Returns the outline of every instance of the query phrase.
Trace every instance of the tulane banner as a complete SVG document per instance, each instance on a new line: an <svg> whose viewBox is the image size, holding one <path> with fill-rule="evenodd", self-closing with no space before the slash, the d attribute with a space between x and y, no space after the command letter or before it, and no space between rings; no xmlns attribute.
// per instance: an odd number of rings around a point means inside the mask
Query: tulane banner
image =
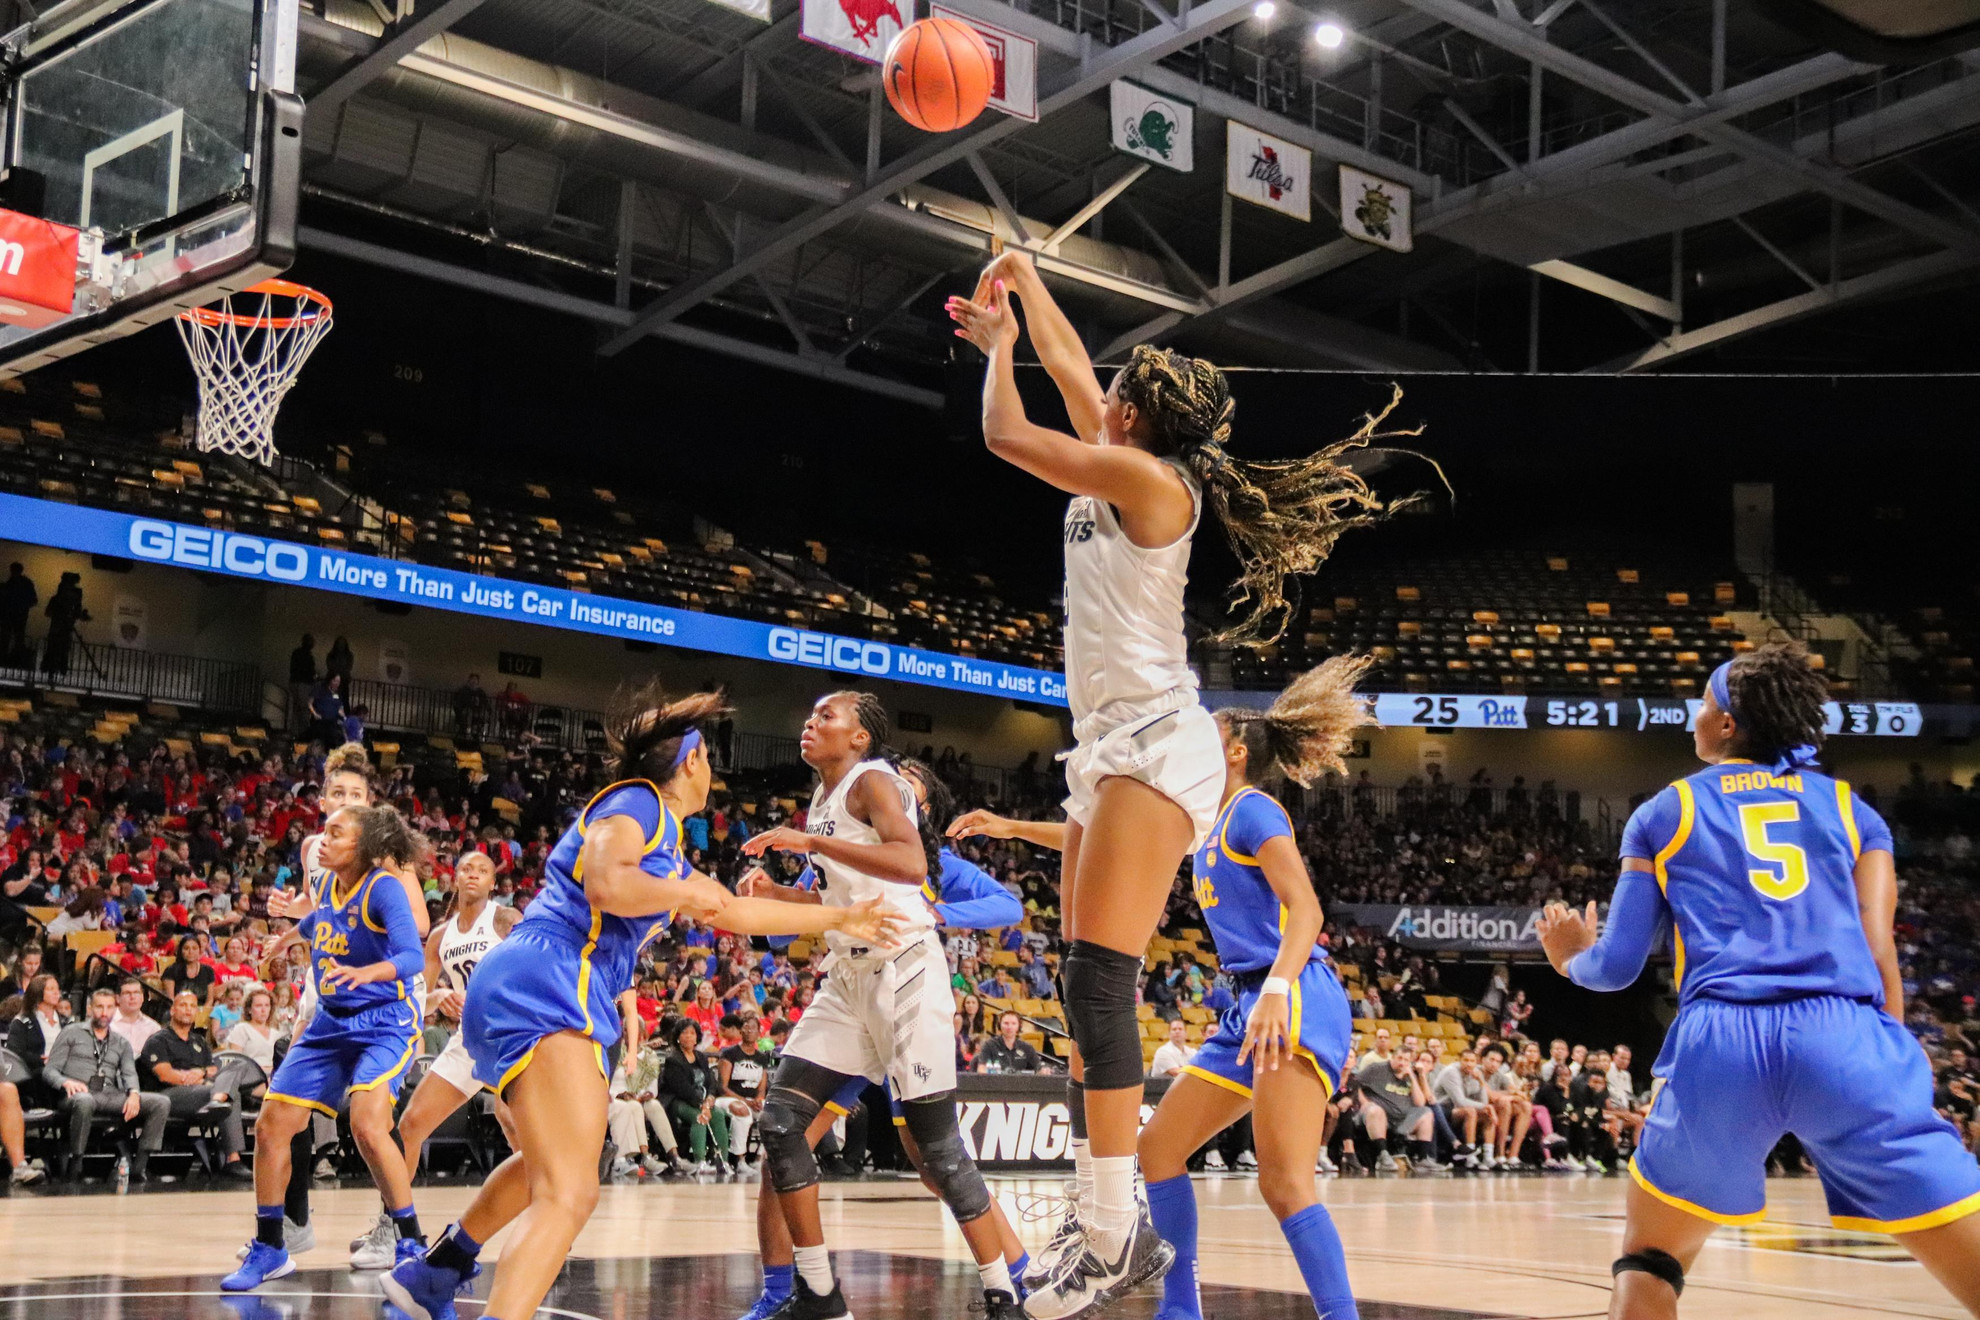
<svg viewBox="0 0 1980 1320"><path fill-rule="evenodd" d="M694 611L677 609L249 535L0 493L0 538L283 585L303 587L594 634L1053 705L1066 704L1064 677L1057 673Z"/></svg>
<svg viewBox="0 0 1980 1320"><path fill-rule="evenodd" d="M1418 950L1509 954L1542 952L1536 932L1542 909L1533 907L1346 904L1327 903L1328 917L1354 926L1378 931L1409 948Z"/></svg>

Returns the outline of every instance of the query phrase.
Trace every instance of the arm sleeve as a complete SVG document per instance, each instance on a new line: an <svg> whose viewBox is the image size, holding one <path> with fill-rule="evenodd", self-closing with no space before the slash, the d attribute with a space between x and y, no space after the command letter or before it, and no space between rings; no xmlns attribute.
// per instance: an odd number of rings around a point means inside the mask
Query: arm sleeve
<svg viewBox="0 0 1980 1320"><path fill-rule="evenodd" d="M1653 861L1675 835L1683 811L1677 788L1668 787L1637 808L1632 814L1624 830L1619 851L1620 858Z"/></svg>
<svg viewBox="0 0 1980 1320"><path fill-rule="evenodd" d="M1293 829L1285 809L1278 802L1262 792L1248 794L1233 813L1229 821L1226 836L1233 851L1255 858L1264 844L1274 837L1293 837Z"/></svg>
<svg viewBox="0 0 1980 1320"><path fill-rule="evenodd" d="M1651 873L1629 869L1621 874L1609 908L1607 921L1596 944L1571 960L1566 969L1570 980L1585 988L1600 991L1615 991L1627 988L1639 977L1654 945L1671 920L1668 906Z"/></svg>
<svg viewBox="0 0 1980 1320"><path fill-rule="evenodd" d="M424 948L403 886L389 873L381 872L369 885L365 902L370 915L381 918L386 929L388 956L400 980L409 982L422 973L425 965Z"/></svg>
<svg viewBox="0 0 1980 1320"><path fill-rule="evenodd" d="M990 875L966 860L944 853L941 880L941 900L936 909L945 926L972 929L991 929L1012 926L1023 920L1024 910L1021 903Z"/></svg>
<svg viewBox="0 0 1980 1320"><path fill-rule="evenodd" d="M1880 850L1894 852L1893 835L1886 821L1875 809L1851 792L1853 815L1857 826L1861 852Z"/></svg>

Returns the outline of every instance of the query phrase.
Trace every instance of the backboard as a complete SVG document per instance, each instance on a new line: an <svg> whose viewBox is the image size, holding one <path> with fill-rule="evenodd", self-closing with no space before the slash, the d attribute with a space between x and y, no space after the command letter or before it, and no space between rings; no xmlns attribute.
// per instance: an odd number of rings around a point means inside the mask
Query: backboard
<svg viewBox="0 0 1980 1320"><path fill-rule="evenodd" d="M1 40L7 61L0 207L82 232L74 309L39 328L0 324L0 378L17 375L281 273L294 259L303 105L293 92L298 0L65 0Z"/></svg>

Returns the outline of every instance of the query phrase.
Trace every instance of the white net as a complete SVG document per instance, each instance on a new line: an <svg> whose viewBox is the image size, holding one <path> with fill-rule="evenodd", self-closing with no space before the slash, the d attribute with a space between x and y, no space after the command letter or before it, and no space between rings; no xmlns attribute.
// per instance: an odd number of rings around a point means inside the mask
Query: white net
<svg viewBox="0 0 1980 1320"><path fill-rule="evenodd" d="M192 309L179 315L176 323L201 384L196 443L201 452L221 451L271 465L274 454L272 427L276 413L308 357L333 324L331 301L316 291L286 281L268 280L235 294L213 306Z"/></svg>

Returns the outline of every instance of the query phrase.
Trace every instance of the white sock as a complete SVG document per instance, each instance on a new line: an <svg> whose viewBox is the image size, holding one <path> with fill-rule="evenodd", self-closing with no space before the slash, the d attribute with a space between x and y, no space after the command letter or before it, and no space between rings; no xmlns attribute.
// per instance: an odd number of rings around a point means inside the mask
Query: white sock
<svg viewBox="0 0 1980 1320"><path fill-rule="evenodd" d="M1088 1140L1075 1138L1069 1141L1075 1164L1076 1199L1078 1220L1083 1225L1091 1227L1093 1220L1095 1178L1094 1173L1094 1162Z"/></svg>
<svg viewBox="0 0 1980 1320"><path fill-rule="evenodd" d="M1000 1253L992 1262L978 1264L979 1273L985 1292L1001 1291L1015 1298L1017 1294L1012 1282L1008 1266Z"/></svg>
<svg viewBox="0 0 1980 1320"><path fill-rule="evenodd" d="M1094 1233L1102 1237L1104 1245L1110 1249L1102 1254L1110 1257L1133 1227L1137 1210L1134 1190L1135 1156L1093 1157L1093 1205L1091 1227Z"/></svg>
<svg viewBox="0 0 1980 1320"><path fill-rule="evenodd" d="M827 1247L822 1245L807 1247L798 1245L794 1250L794 1263L797 1272L814 1294L823 1297L831 1293L835 1285Z"/></svg>

